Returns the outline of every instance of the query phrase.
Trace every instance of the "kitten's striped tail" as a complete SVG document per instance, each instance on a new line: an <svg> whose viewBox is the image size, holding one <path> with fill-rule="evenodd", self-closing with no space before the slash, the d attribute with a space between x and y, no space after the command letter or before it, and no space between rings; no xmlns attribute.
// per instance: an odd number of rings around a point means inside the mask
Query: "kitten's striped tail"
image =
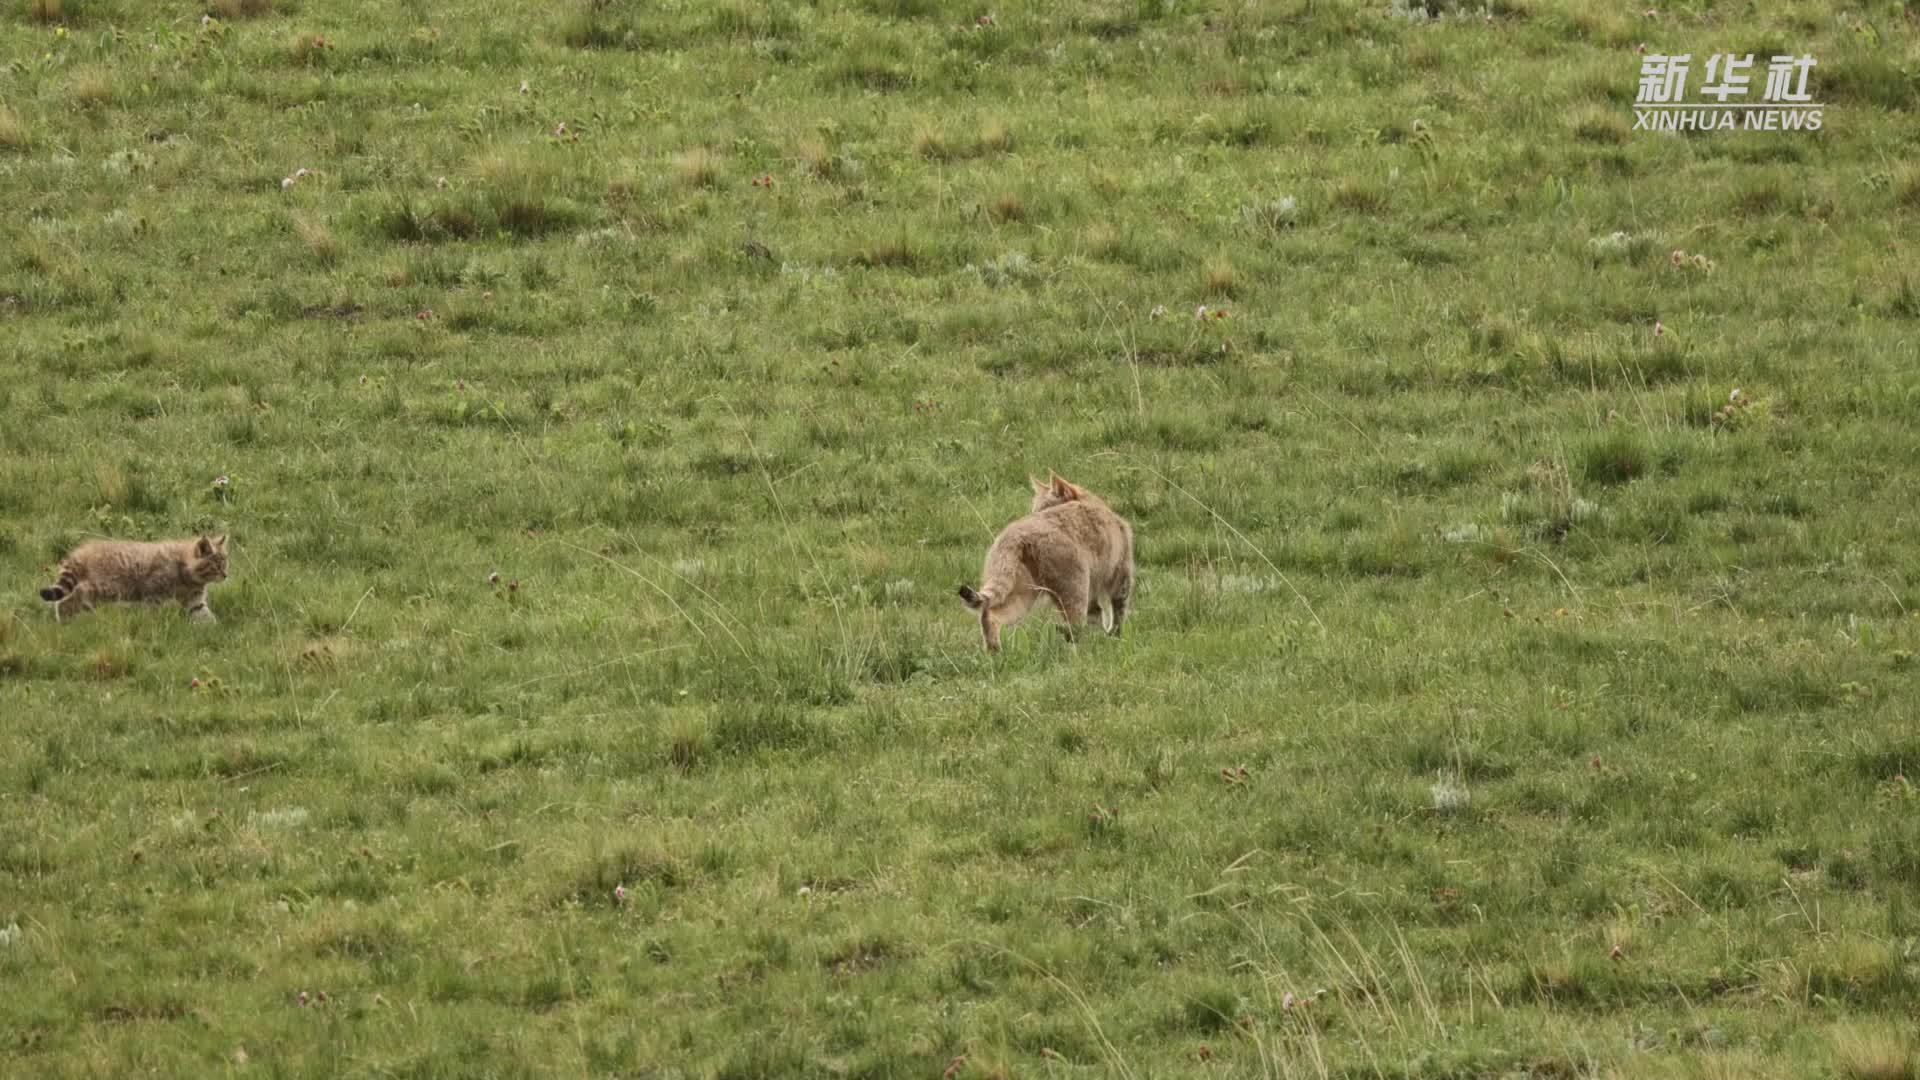
<svg viewBox="0 0 1920 1080"><path fill-rule="evenodd" d="M73 592L78 582L77 574L71 567L63 565L56 583L39 591L40 598L48 602L58 602Z"/></svg>

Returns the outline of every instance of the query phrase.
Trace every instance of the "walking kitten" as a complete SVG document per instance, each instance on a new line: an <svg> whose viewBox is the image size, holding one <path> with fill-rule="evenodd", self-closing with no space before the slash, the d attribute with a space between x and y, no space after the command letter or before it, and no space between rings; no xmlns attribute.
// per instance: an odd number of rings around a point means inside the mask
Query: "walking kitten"
<svg viewBox="0 0 1920 1080"><path fill-rule="evenodd" d="M114 540L95 540L82 544L63 560L57 583L40 591L41 599L54 604L57 618L65 619L82 610L91 610L98 602L142 602L179 601L189 617L197 621L216 621L207 603L207 587L227 578L226 535L193 539L153 542Z"/></svg>
<svg viewBox="0 0 1920 1080"><path fill-rule="evenodd" d="M1042 595L1050 598L1063 619L1062 631L1071 642L1089 617L1102 622L1110 636L1120 635L1134 578L1133 537L1130 525L1100 498L1052 473L1046 485L1029 477L1034 494L1031 512L1002 529L988 551L978 591L963 584L958 593L965 604L979 612L984 645L990 652L999 650L1001 628L1018 622ZM1112 621L1105 621L1100 599L1107 599Z"/></svg>

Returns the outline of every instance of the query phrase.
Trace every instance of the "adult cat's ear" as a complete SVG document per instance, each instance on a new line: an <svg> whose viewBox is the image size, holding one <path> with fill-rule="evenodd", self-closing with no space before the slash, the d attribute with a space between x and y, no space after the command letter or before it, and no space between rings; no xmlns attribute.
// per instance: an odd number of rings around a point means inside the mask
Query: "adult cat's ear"
<svg viewBox="0 0 1920 1080"><path fill-rule="evenodd" d="M203 535L198 538L195 549L197 555L203 557L210 556L213 552L213 545L209 538Z"/></svg>
<svg viewBox="0 0 1920 1080"><path fill-rule="evenodd" d="M213 539L213 547L217 550L224 551L226 547L228 538L228 534L222 534Z"/></svg>

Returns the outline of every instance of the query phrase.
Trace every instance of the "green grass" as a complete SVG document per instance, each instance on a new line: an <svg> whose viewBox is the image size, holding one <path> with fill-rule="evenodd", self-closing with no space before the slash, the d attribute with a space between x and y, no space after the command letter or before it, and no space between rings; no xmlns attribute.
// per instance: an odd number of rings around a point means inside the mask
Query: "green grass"
<svg viewBox="0 0 1920 1080"><path fill-rule="evenodd" d="M1920 952L1920 740L1911 723L1920 623L1915 257L1920 45L1912 4L1629 5L1394 3L1083 0L970 7L906 0L771 4L240 2L32 1L0 8L0 628L0 1070L23 1076L939 1076L1141 1076L1911 1076ZM1039 615L990 660L954 591L1048 467L1105 494L1136 526L1141 566L1127 637L1068 646ZM1811 52L1829 109L1819 133L1656 135L1629 130L1639 42L1653 49ZM206 628L163 608L115 608L57 625L34 594L81 537L182 535L230 531L235 563Z"/></svg>

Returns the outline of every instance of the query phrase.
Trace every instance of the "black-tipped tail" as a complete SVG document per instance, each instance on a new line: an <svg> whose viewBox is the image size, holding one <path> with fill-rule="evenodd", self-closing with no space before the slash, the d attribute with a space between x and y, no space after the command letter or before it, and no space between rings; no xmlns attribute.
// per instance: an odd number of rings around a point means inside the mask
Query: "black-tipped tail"
<svg viewBox="0 0 1920 1080"><path fill-rule="evenodd" d="M39 595L45 602L58 602L73 592L78 583L78 577L72 569L63 567L55 584L40 590Z"/></svg>
<svg viewBox="0 0 1920 1080"><path fill-rule="evenodd" d="M985 599L970 586L963 584L958 588L958 595L968 607L976 610L982 607Z"/></svg>

